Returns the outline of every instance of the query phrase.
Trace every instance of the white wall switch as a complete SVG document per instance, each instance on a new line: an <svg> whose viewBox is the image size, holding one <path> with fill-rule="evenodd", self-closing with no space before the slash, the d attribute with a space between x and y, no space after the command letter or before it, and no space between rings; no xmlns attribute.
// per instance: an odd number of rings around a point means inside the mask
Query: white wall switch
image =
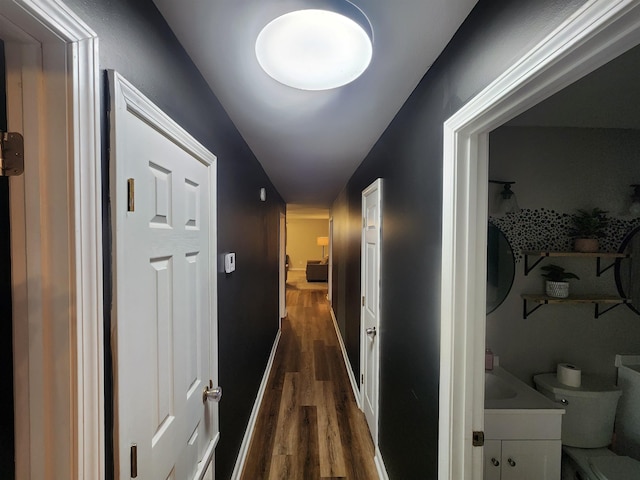
<svg viewBox="0 0 640 480"><path fill-rule="evenodd" d="M230 273L234 271L235 271L236 265L235 253L228 253L224 255L224 265L225 273Z"/></svg>

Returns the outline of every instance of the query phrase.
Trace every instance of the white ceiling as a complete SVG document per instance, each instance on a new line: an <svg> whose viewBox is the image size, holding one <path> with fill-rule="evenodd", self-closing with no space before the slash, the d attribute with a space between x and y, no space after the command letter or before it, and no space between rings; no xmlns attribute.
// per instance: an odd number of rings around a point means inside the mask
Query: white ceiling
<svg viewBox="0 0 640 480"><path fill-rule="evenodd" d="M276 82L262 71L255 57L254 42L262 27L275 17L292 10L310 7L313 0L153 0L277 188L286 201L305 205L328 206L376 142L425 73L444 48L478 0L353 0L370 19L374 33L373 60L365 74L349 85L333 90L316 92L296 90Z"/></svg>

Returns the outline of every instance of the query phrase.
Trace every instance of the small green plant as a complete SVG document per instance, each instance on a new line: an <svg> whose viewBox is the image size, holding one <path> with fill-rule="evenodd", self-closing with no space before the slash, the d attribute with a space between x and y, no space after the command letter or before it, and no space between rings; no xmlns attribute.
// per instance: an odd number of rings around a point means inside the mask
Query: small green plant
<svg viewBox="0 0 640 480"><path fill-rule="evenodd" d="M564 282L568 279L580 279L577 275L571 272L566 272L564 268L557 265L550 264L540 268L546 272L541 275L549 281L560 282Z"/></svg>
<svg viewBox="0 0 640 480"><path fill-rule="evenodd" d="M596 239L605 237L606 235L605 231L609 224L609 218L605 215L609 212L597 208L591 210L579 209L576 214L572 215L571 219L573 224L573 228L570 233L573 238L581 238Z"/></svg>

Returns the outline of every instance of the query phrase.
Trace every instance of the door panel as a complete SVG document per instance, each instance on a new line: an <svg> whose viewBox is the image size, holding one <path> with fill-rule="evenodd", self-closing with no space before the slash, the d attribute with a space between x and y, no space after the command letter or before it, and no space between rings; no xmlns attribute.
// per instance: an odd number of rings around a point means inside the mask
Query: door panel
<svg viewBox="0 0 640 480"><path fill-rule="evenodd" d="M483 451L484 456L483 463L484 473L483 480L501 480L501 468L502 456L501 452L502 444L501 440L485 440Z"/></svg>
<svg viewBox="0 0 640 480"><path fill-rule="evenodd" d="M381 199L382 185L379 178L362 193L362 210L363 218L362 241L362 276L361 284L363 299L361 313L361 368L364 385L361 385L362 405L375 445L377 443L378 415L379 373L379 362L380 300L379 296L380 284L380 257L382 218L381 213Z"/></svg>
<svg viewBox="0 0 640 480"><path fill-rule="evenodd" d="M114 322L115 329L116 417L118 464L116 469L121 478L130 478L130 446L137 445L138 478L179 479L200 478L212 453L218 434L218 408L215 402L203 400L203 389L211 382L217 382L217 362L215 290L215 196L214 157L159 111L120 77L112 72L112 165L115 279Z"/></svg>

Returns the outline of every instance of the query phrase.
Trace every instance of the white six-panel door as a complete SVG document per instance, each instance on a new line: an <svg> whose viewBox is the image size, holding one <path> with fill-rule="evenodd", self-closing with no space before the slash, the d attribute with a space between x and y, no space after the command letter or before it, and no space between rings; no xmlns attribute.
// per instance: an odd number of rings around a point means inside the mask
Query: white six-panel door
<svg viewBox="0 0 640 480"><path fill-rule="evenodd" d="M380 284L380 256L382 217L381 212L382 190L382 181L379 179L362 192L362 212L363 218L361 264L362 268L361 279L362 298L361 317L361 403L375 445L377 445L378 431L379 360Z"/></svg>
<svg viewBox="0 0 640 480"><path fill-rule="evenodd" d="M199 479L212 456L218 436L218 403L203 398L203 391L210 381L217 386L217 358L215 276L215 157L166 116L116 73L111 72L111 193L114 277L113 327L116 469L120 479L131 478L133 455L137 461L137 479Z"/></svg>

